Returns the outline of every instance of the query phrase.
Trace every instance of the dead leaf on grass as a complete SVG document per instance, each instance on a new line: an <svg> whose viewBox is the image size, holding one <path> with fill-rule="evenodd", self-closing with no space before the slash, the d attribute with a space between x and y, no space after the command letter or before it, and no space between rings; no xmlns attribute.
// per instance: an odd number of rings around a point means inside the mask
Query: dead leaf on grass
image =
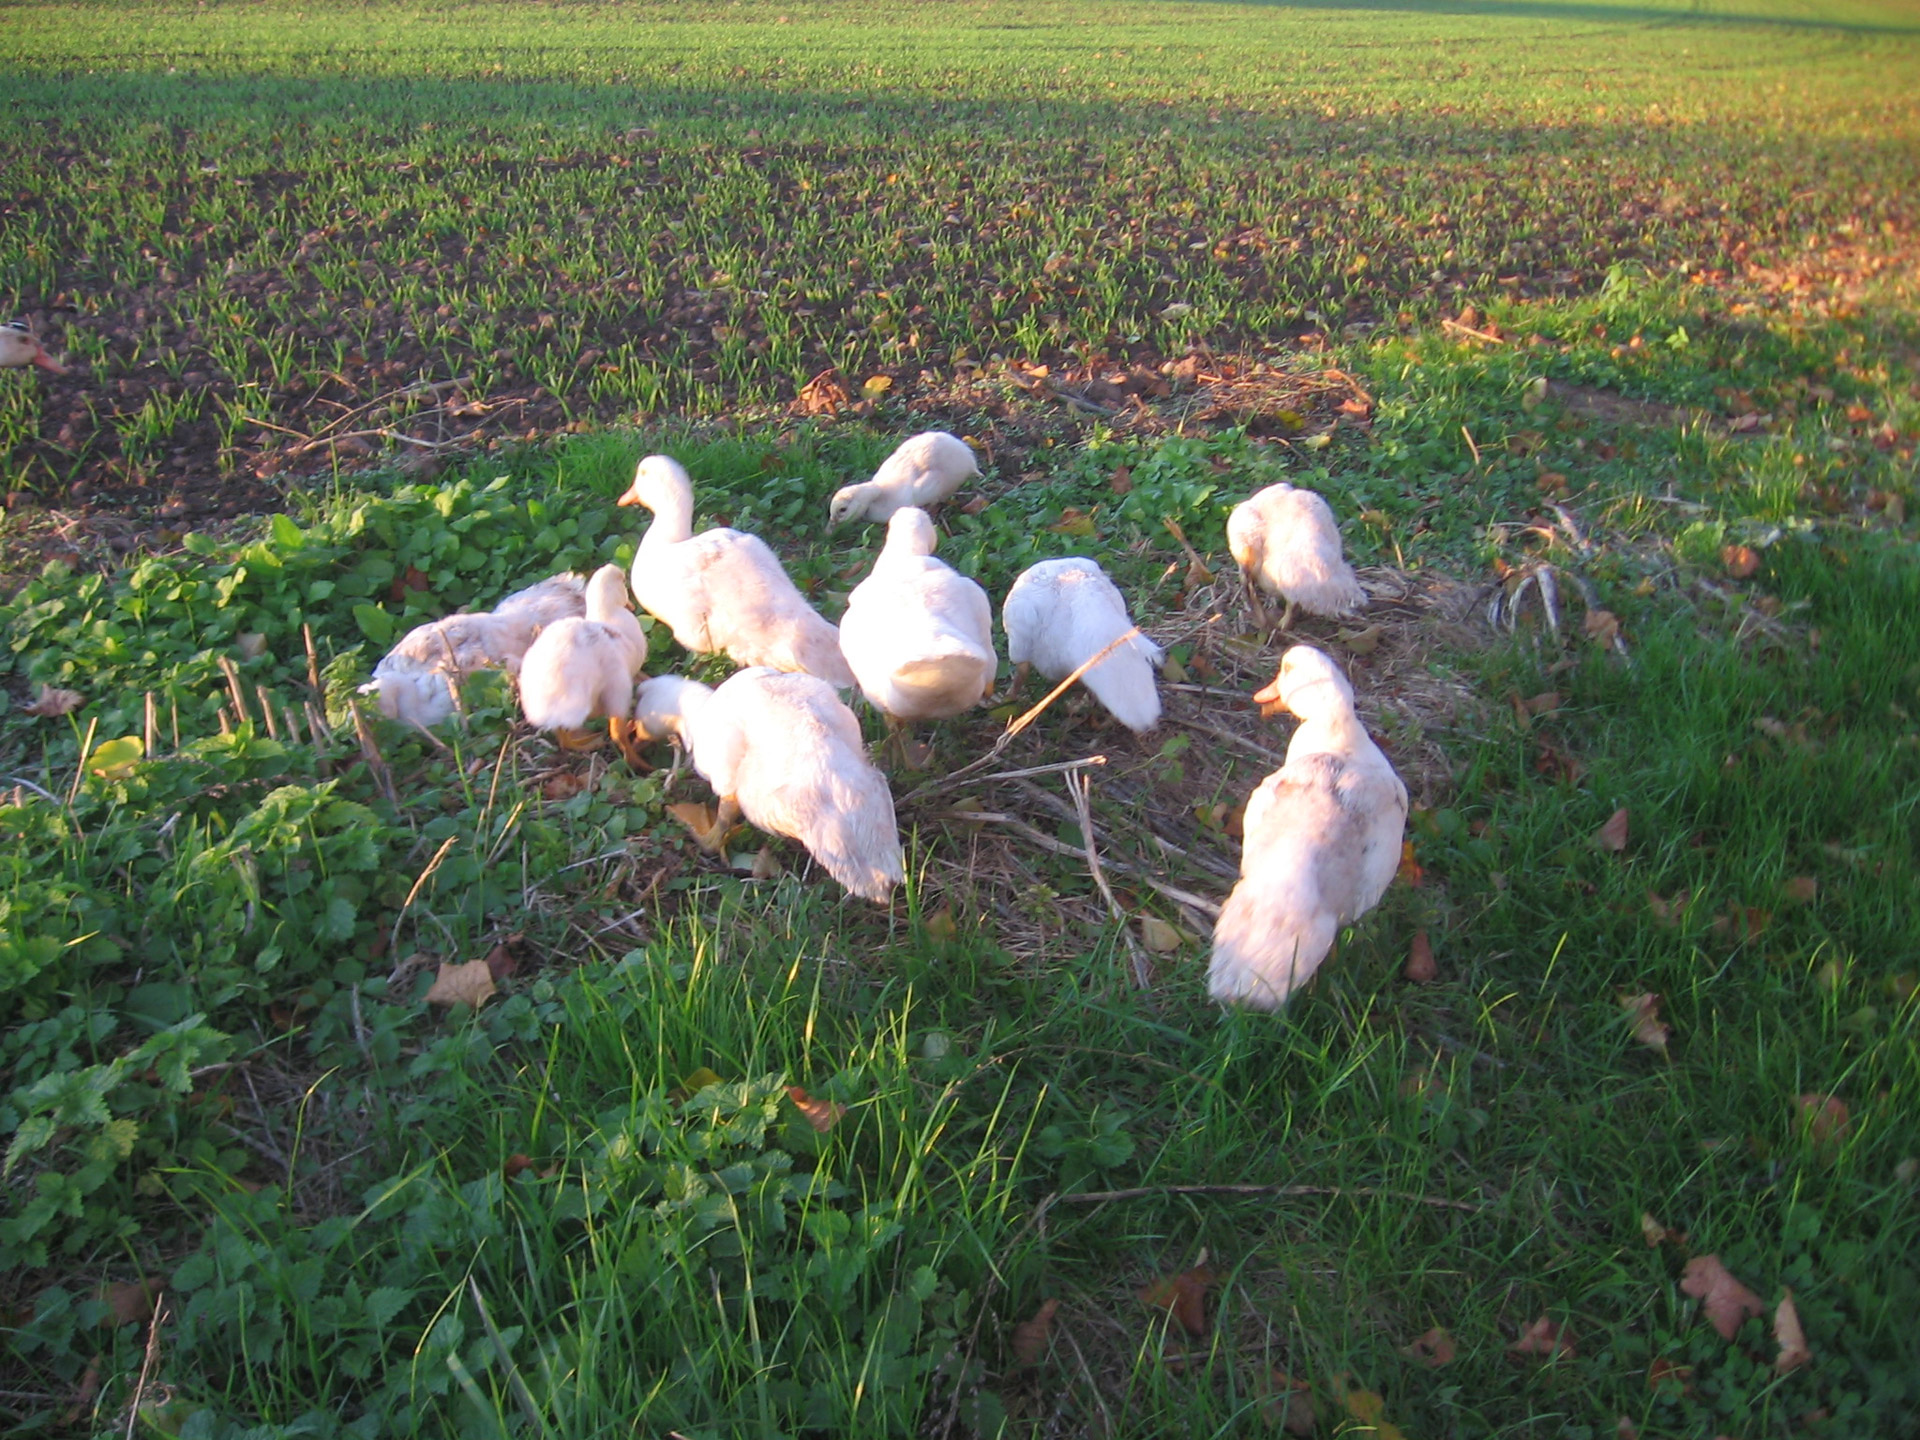
<svg viewBox="0 0 1920 1440"><path fill-rule="evenodd" d="M666 812L698 838L710 833L716 818L716 812L713 806L700 802L675 802L665 806Z"/></svg>
<svg viewBox="0 0 1920 1440"><path fill-rule="evenodd" d="M1810 904L1818 897L1819 886L1817 879L1811 876L1802 875L1790 877L1783 886L1784 899L1797 904Z"/></svg>
<svg viewBox="0 0 1920 1440"><path fill-rule="evenodd" d="M1773 1367L1782 1374L1809 1363L1813 1359L1805 1337L1790 1288L1786 1288L1773 1316L1773 1331L1780 1350Z"/></svg>
<svg viewBox="0 0 1920 1440"><path fill-rule="evenodd" d="M487 960L481 959L458 965L442 963L436 979L425 996L426 1003L443 1006L464 1005L477 1008L496 992L495 982Z"/></svg>
<svg viewBox="0 0 1920 1440"><path fill-rule="evenodd" d="M1715 1253L1690 1259L1684 1270L1680 1289L1686 1294L1702 1300L1704 1312L1716 1331L1725 1339L1731 1341L1747 1318L1765 1314L1765 1307L1759 1296L1736 1279L1725 1267Z"/></svg>
<svg viewBox="0 0 1920 1440"><path fill-rule="evenodd" d="M1640 1221L1640 1225L1644 1240L1649 1248L1655 1248L1664 1243L1670 1242L1676 1245L1685 1245L1688 1238L1687 1233L1667 1228L1662 1224L1649 1212L1643 1212Z"/></svg>
<svg viewBox="0 0 1920 1440"><path fill-rule="evenodd" d="M1182 932L1170 923L1151 915L1141 915L1139 921L1141 942L1147 950L1157 954L1171 953L1179 948L1184 938Z"/></svg>
<svg viewBox="0 0 1920 1440"><path fill-rule="evenodd" d="M1060 1303L1056 1298L1045 1299L1031 1318L1016 1325L1012 1333L1011 1348L1017 1363L1023 1366L1035 1366L1043 1362L1049 1350L1051 1325Z"/></svg>
<svg viewBox="0 0 1920 1440"><path fill-rule="evenodd" d="M1064 509L1059 520L1046 528L1052 533L1078 537L1089 537L1095 533L1095 520L1093 514L1071 506Z"/></svg>
<svg viewBox="0 0 1920 1440"><path fill-rule="evenodd" d="M513 947L525 938L521 935L515 934L494 945L483 960L492 979L497 983L511 977L518 968L518 958Z"/></svg>
<svg viewBox="0 0 1920 1440"><path fill-rule="evenodd" d="M1624 807L1616 810L1602 826L1595 832L1594 841L1601 849L1610 853L1619 853L1625 850L1629 836L1629 811Z"/></svg>
<svg viewBox="0 0 1920 1440"><path fill-rule="evenodd" d="M1656 1357L1650 1362L1647 1379L1648 1388L1671 1399L1691 1393L1691 1379L1694 1367L1680 1364L1662 1357Z"/></svg>
<svg viewBox="0 0 1920 1440"><path fill-rule="evenodd" d="M535 1162L531 1157L523 1153L514 1153L507 1157L502 1166L503 1178L511 1181L520 1174L535 1167Z"/></svg>
<svg viewBox="0 0 1920 1440"><path fill-rule="evenodd" d="M1268 1423L1291 1435L1304 1436L1315 1434L1319 1421L1318 1410L1308 1381L1293 1378L1281 1371L1275 1370L1270 1373L1271 1391L1262 1403L1263 1416Z"/></svg>
<svg viewBox="0 0 1920 1440"><path fill-rule="evenodd" d="M1817 1146L1833 1145L1845 1140L1850 1130L1850 1113L1847 1104L1836 1096L1807 1093L1798 1097L1797 1103L1800 1121L1809 1139Z"/></svg>
<svg viewBox="0 0 1920 1440"><path fill-rule="evenodd" d="M1646 992L1638 994L1619 996L1619 1004L1632 1028L1634 1039L1645 1046L1666 1055L1672 1028L1661 1021L1659 1010L1661 996L1656 992Z"/></svg>
<svg viewBox="0 0 1920 1440"><path fill-rule="evenodd" d="M801 1086L787 1086L786 1094L814 1130L823 1134L832 1130L846 1112L847 1106L834 1101L813 1097Z"/></svg>
<svg viewBox="0 0 1920 1440"><path fill-rule="evenodd" d="M1138 1298L1144 1305L1169 1311L1182 1329L1192 1336L1203 1336L1207 1331L1206 1293L1216 1277L1210 1269L1202 1264L1172 1276L1157 1280L1139 1290Z"/></svg>
<svg viewBox="0 0 1920 1440"><path fill-rule="evenodd" d="M1572 1359L1578 1353L1564 1326L1543 1314L1525 1330L1519 1338L1508 1346L1509 1353L1520 1355L1538 1355L1546 1357Z"/></svg>
<svg viewBox="0 0 1920 1440"><path fill-rule="evenodd" d="M926 915L923 921L923 927L928 937L939 942L950 942L957 936L957 927L950 904L944 904L930 914Z"/></svg>
<svg viewBox="0 0 1920 1440"><path fill-rule="evenodd" d="M1362 655L1371 654L1377 649L1385 633L1384 625L1376 624L1361 629L1337 631L1336 640L1353 653Z"/></svg>
<svg viewBox="0 0 1920 1440"><path fill-rule="evenodd" d="M1451 1362L1457 1355L1457 1345L1447 1330L1441 1327L1433 1327L1400 1350L1403 1355L1431 1369L1438 1369Z"/></svg>
<svg viewBox="0 0 1920 1440"><path fill-rule="evenodd" d="M1130 492L1133 487L1130 467L1122 465L1116 467L1109 480L1109 488L1112 494L1124 495Z"/></svg>
<svg viewBox="0 0 1920 1440"><path fill-rule="evenodd" d="M84 697L77 691L53 687L41 684L35 699L21 707L24 713L42 718L52 718L68 714L84 703Z"/></svg>
<svg viewBox="0 0 1920 1440"><path fill-rule="evenodd" d="M1437 964L1427 932L1421 929L1415 933L1410 943L1408 958L1403 968L1403 976L1411 982L1424 985L1433 983L1438 977Z"/></svg>
<svg viewBox="0 0 1920 1440"><path fill-rule="evenodd" d="M1374 1440L1407 1440L1405 1432L1384 1418L1385 1401L1378 1393L1349 1384L1342 1397L1342 1403L1349 1416L1366 1428ZM1341 1377L1349 1382L1351 1377Z"/></svg>
<svg viewBox="0 0 1920 1440"><path fill-rule="evenodd" d="M548 777L542 787L545 798L555 802L566 801L590 787L587 779L580 774L570 771L560 771Z"/></svg>
<svg viewBox="0 0 1920 1440"><path fill-rule="evenodd" d="M107 1306L109 1318L114 1326L144 1323L152 1313L156 1300L162 1289L161 1277L151 1276L139 1281L110 1283L100 1287L99 1298Z"/></svg>
<svg viewBox="0 0 1920 1440"><path fill-rule="evenodd" d="M1424 884L1424 870L1417 860L1413 840L1403 840L1401 856L1395 876L1413 888L1421 888Z"/></svg>
<svg viewBox="0 0 1920 1440"><path fill-rule="evenodd" d="M1687 907L1689 896L1687 891L1680 891L1670 898L1665 898L1650 890L1646 896L1649 909L1660 924L1669 927L1679 924Z"/></svg>
<svg viewBox="0 0 1920 1440"><path fill-rule="evenodd" d="M1584 633L1589 639L1602 646L1612 646L1619 636L1621 628L1619 620L1613 612L1605 609L1595 609L1587 612L1583 622Z"/></svg>
<svg viewBox="0 0 1920 1440"><path fill-rule="evenodd" d="M1740 943L1752 942L1771 924L1771 911L1762 908L1736 905L1726 914L1716 915L1708 927L1714 935Z"/></svg>
<svg viewBox="0 0 1920 1440"><path fill-rule="evenodd" d="M1760 555L1753 547L1742 544L1730 544L1721 549L1722 564L1729 576L1736 579L1750 578L1760 567Z"/></svg>

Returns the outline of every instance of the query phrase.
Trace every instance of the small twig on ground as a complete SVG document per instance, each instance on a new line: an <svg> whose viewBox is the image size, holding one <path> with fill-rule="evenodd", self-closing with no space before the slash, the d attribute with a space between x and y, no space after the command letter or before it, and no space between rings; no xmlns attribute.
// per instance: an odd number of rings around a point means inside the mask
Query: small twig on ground
<svg viewBox="0 0 1920 1440"><path fill-rule="evenodd" d="M1136 986L1152 1000L1152 967L1144 951L1133 934L1128 917L1116 899L1103 873L1095 840L1087 779L1078 771L1070 771L1063 778L1077 814L1089 872L1111 915L1120 925L1122 939L1128 953Z"/></svg>
<svg viewBox="0 0 1920 1440"><path fill-rule="evenodd" d="M969 823L989 823L1003 826L1035 846L1053 853L1085 862L1086 856L1084 849L1066 844L1037 830L1019 817L1002 813L967 811L942 811L938 816ZM1219 904L1159 880L1139 866L1107 857L1106 867L1129 876L1166 897L1206 915L1217 917L1220 909Z"/></svg>
<svg viewBox="0 0 1920 1440"><path fill-rule="evenodd" d="M142 1363L134 1392L129 1401L125 1436L130 1440L137 1426L149 1378L157 1357L160 1329L166 1317L166 1298L163 1291L155 1295Z"/></svg>
<svg viewBox="0 0 1920 1440"><path fill-rule="evenodd" d="M1443 318L1441 322L1443 329L1470 337L1491 344L1507 344L1504 338L1466 325L1454 319Z"/></svg>
<svg viewBox="0 0 1920 1440"><path fill-rule="evenodd" d="M1231 731L1204 721L1193 720L1179 716L1166 716L1174 723L1202 732L1236 745L1277 765L1285 764L1285 755L1269 749Z"/></svg>
<svg viewBox="0 0 1920 1440"><path fill-rule="evenodd" d="M1477 444L1466 426L1462 424L1461 431L1472 456L1474 465L1478 469L1481 464L1481 453Z"/></svg>

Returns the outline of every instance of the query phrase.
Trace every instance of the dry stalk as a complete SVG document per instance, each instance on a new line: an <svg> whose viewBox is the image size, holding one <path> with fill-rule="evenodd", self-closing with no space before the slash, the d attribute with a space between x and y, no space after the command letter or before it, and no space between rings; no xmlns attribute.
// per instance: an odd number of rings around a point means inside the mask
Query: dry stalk
<svg viewBox="0 0 1920 1440"><path fill-rule="evenodd" d="M1085 776L1080 771L1070 771L1063 778L1077 814L1089 872L1111 915L1120 925L1121 937L1128 953L1136 986L1152 1000L1152 966L1132 932L1127 915L1116 899L1103 873L1096 844L1088 786Z"/></svg>

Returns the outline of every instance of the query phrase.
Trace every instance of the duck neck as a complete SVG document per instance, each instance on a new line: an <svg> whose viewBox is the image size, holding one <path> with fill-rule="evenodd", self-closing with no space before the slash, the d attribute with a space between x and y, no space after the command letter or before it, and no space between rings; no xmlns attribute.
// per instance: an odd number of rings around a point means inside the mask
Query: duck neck
<svg viewBox="0 0 1920 1440"><path fill-rule="evenodd" d="M642 539L642 547L676 544L691 538L694 506L691 486L678 485L666 488L653 506L654 518Z"/></svg>

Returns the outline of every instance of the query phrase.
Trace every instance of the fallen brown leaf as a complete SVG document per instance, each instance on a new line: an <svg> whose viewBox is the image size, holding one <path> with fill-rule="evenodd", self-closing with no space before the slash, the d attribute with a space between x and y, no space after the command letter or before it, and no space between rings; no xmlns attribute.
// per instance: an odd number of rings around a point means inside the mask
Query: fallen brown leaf
<svg viewBox="0 0 1920 1440"><path fill-rule="evenodd" d="M957 927L950 904L944 904L923 919L923 927L929 938L942 942L952 941L957 936Z"/></svg>
<svg viewBox="0 0 1920 1440"><path fill-rule="evenodd" d="M1765 1308L1759 1296L1738 1281L1723 1265L1716 1254L1695 1257L1686 1264L1681 1283L1683 1293L1702 1300L1704 1310L1710 1322L1723 1339L1732 1340L1747 1317L1763 1315Z"/></svg>
<svg viewBox="0 0 1920 1440"><path fill-rule="evenodd" d="M788 1086L786 1092L800 1113L817 1132L826 1133L832 1130L846 1112L846 1106L830 1100L812 1097L802 1086Z"/></svg>
<svg viewBox="0 0 1920 1440"><path fill-rule="evenodd" d="M1812 903L1817 897L1819 888L1817 878L1810 876L1801 875L1788 878L1783 887L1784 898L1793 903L1804 904Z"/></svg>
<svg viewBox="0 0 1920 1440"><path fill-rule="evenodd" d="M1661 1021L1659 1011L1661 997L1658 993L1648 992L1639 994L1619 996L1619 1004L1632 1027L1634 1039L1641 1044L1666 1055L1672 1029Z"/></svg>
<svg viewBox="0 0 1920 1440"><path fill-rule="evenodd" d="M1594 841L1601 849L1611 853L1620 853L1627 847L1629 832L1629 811L1623 807L1616 810L1594 835Z"/></svg>
<svg viewBox="0 0 1920 1440"><path fill-rule="evenodd" d="M1376 624L1358 630L1341 630L1336 633L1336 638L1341 645L1356 654L1372 654L1379 646L1385 633L1384 626Z"/></svg>
<svg viewBox="0 0 1920 1440"><path fill-rule="evenodd" d="M1762 908L1735 905L1728 913L1714 916L1709 926L1710 931L1718 937L1744 943L1753 941L1769 926L1772 918L1771 911Z"/></svg>
<svg viewBox="0 0 1920 1440"><path fill-rule="evenodd" d="M1756 573L1760 565L1760 555L1753 547L1741 544L1723 546L1720 558L1726 571L1732 578L1741 579L1749 578Z"/></svg>
<svg viewBox="0 0 1920 1440"><path fill-rule="evenodd" d="M511 1180L523 1172L534 1168L535 1162L531 1157L523 1153L515 1153L506 1158L502 1165L503 1178Z"/></svg>
<svg viewBox="0 0 1920 1440"><path fill-rule="evenodd" d="M1410 887L1421 888L1424 883L1424 871L1417 859L1413 843L1411 839L1403 841L1401 856L1395 877L1404 880Z"/></svg>
<svg viewBox="0 0 1920 1440"><path fill-rule="evenodd" d="M1543 1314L1525 1330L1519 1338L1508 1346L1509 1353L1573 1359L1578 1353L1564 1327Z"/></svg>
<svg viewBox="0 0 1920 1440"><path fill-rule="evenodd" d="M41 684L35 699L21 707L24 713L42 718L52 718L68 714L85 702L80 692L67 689L57 688Z"/></svg>
<svg viewBox="0 0 1920 1440"><path fill-rule="evenodd" d="M1060 1303L1057 1299L1045 1299L1031 1318L1016 1325L1012 1333L1011 1348L1017 1363L1023 1366L1036 1366L1046 1358L1049 1349L1051 1325Z"/></svg>
<svg viewBox="0 0 1920 1440"><path fill-rule="evenodd" d="M73 1401L60 1420L62 1427L74 1426L91 1409L100 1389L102 1361L103 1357L97 1353L89 1362L75 1388Z"/></svg>
<svg viewBox="0 0 1920 1440"><path fill-rule="evenodd" d="M1782 1374L1811 1362L1812 1357L1797 1312L1791 1288L1785 1288L1774 1313L1773 1331L1780 1350L1773 1367Z"/></svg>
<svg viewBox="0 0 1920 1440"><path fill-rule="evenodd" d="M443 1006L464 1005L477 1008L497 991L488 962L483 959L457 965L441 963L436 980L425 995L426 1003Z"/></svg>
<svg viewBox="0 0 1920 1440"><path fill-rule="evenodd" d="M1435 1326L1400 1350L1402 1354L1431 1369L1438 1369L1451 1362L1457 1355L1457 1346L1447 1330Z"/></svg>
<svg viewBox="0 0 1920 1440"><path fill-rule="evenodd" d="M1273 1370L1270 1377L1271 1391L1262 1404L1263 1414L1268 1423L1292 1435L1303 1436L1315 1434L1319 1421L1318 1409L1308 1382L1293 1378L1281 1371Z"/></svg>
<svg viewBox="0 0 1920 1440"><path fill-rule="evenodd" d="M108 1283L100 1288L100 1299L107 1306L113 1326L142 1323L152 1314L156 1299L163 1287L160 1277L148 1277L140 1281Z"/></svg>
<svg viewBox="0 0 1920 1440"><path fill-rule="evenodd" d="M1408 958L1403 968L1403 976L1410 982L1423 985L1433 983L1438 977L1438 968L1426 930L1420 930L1415 933L1410 943Z"/></svg>
<svg viewBox="0 0 1920 1440"><path fill-rule="evenodd" d="M1670 927L1679 924L1688 903L1689 895L1686 891L1677 892L1672 898L1664 898L1655 892L1647 891L1648 907L1660 924Z"/></svg>
<svg viewBox="0 0 1920 1440"><path fill-rule="evenodd" d="M1608 609L1589 610L1585 616L1583 626L1585 635L1599 645L1611 647L1619 635L1621 627L1618 618Z"/></svg>
<svg viewBox="0 0 1920 1440"><path fill-rule="evenodd" d="M1639 1431L1634 1422L1627 1415L1620 1415L1617 1420L1615 1430L1616 1440L1639 1440Z"/></svg>
<svg viewBox="0 0 1920 1440"><path fill-rule="evenodd" d="M542 787L545 798L555 802L565 801L587 789L589 784L585 777L570 771L560 771L548 777Z"/></svg>
<svg viewBox="0 0 1920 1440"><path fill-rule="evenodd" d="M1116 467L1112 473L1109 482L1110 492L1117 495L1124 495L1130 492L1133 487L1130 467L1123 465Z"/></svg>
<svg viewBox="0 0 1920 1440"><path fill-rule="evenodd" d="M1138 1299L1148 1307L1168 1310L1186 1333L1195 1336L1205 1335L1207 1329L1206 1294L1216 1276L1204 1264L1171 1276L1157 1280L1138 1291Z"/></svg>
<svg viewBox="0 0 1920 1440"><path fill-rule="evenodd" d="M511 977L518 968L518 961L513 948L515 942L524 938L516 934L496 944L483 959L493 981L497 983Z"/></svg>
<svg viewBox="0 0 1920 1440"><path fill-rule="evenodd" d="M1384 1418L1385 1401L1378 1393L1352 1385L1343 1392L1342 1402L1350 1417L1359 1422L1375 1440L1406 1440L1405 1432Z"/></svg>
<svg viewBox="0 0 1920 1440"><path fill-rule="evenodd" d="M1640 1222L1641 1229L1645 1242L1649 1248L1654 1248L1663 1243L1672 1243L1676 1245L1685 1245L1688 1237L1686 1232L1669 1229L1662 1224L1649 1212L1643 1212Z"/></svg>
<svg viewBox="0 0 1920 1440"><path fill-rule="evenodd" d="M1799 1117L1807 1135L1817 1147L1844 1141L1850 1129L1850 1113L1847 1105L1835 1096L1807 1093L1798 1097Z"/></svg>

